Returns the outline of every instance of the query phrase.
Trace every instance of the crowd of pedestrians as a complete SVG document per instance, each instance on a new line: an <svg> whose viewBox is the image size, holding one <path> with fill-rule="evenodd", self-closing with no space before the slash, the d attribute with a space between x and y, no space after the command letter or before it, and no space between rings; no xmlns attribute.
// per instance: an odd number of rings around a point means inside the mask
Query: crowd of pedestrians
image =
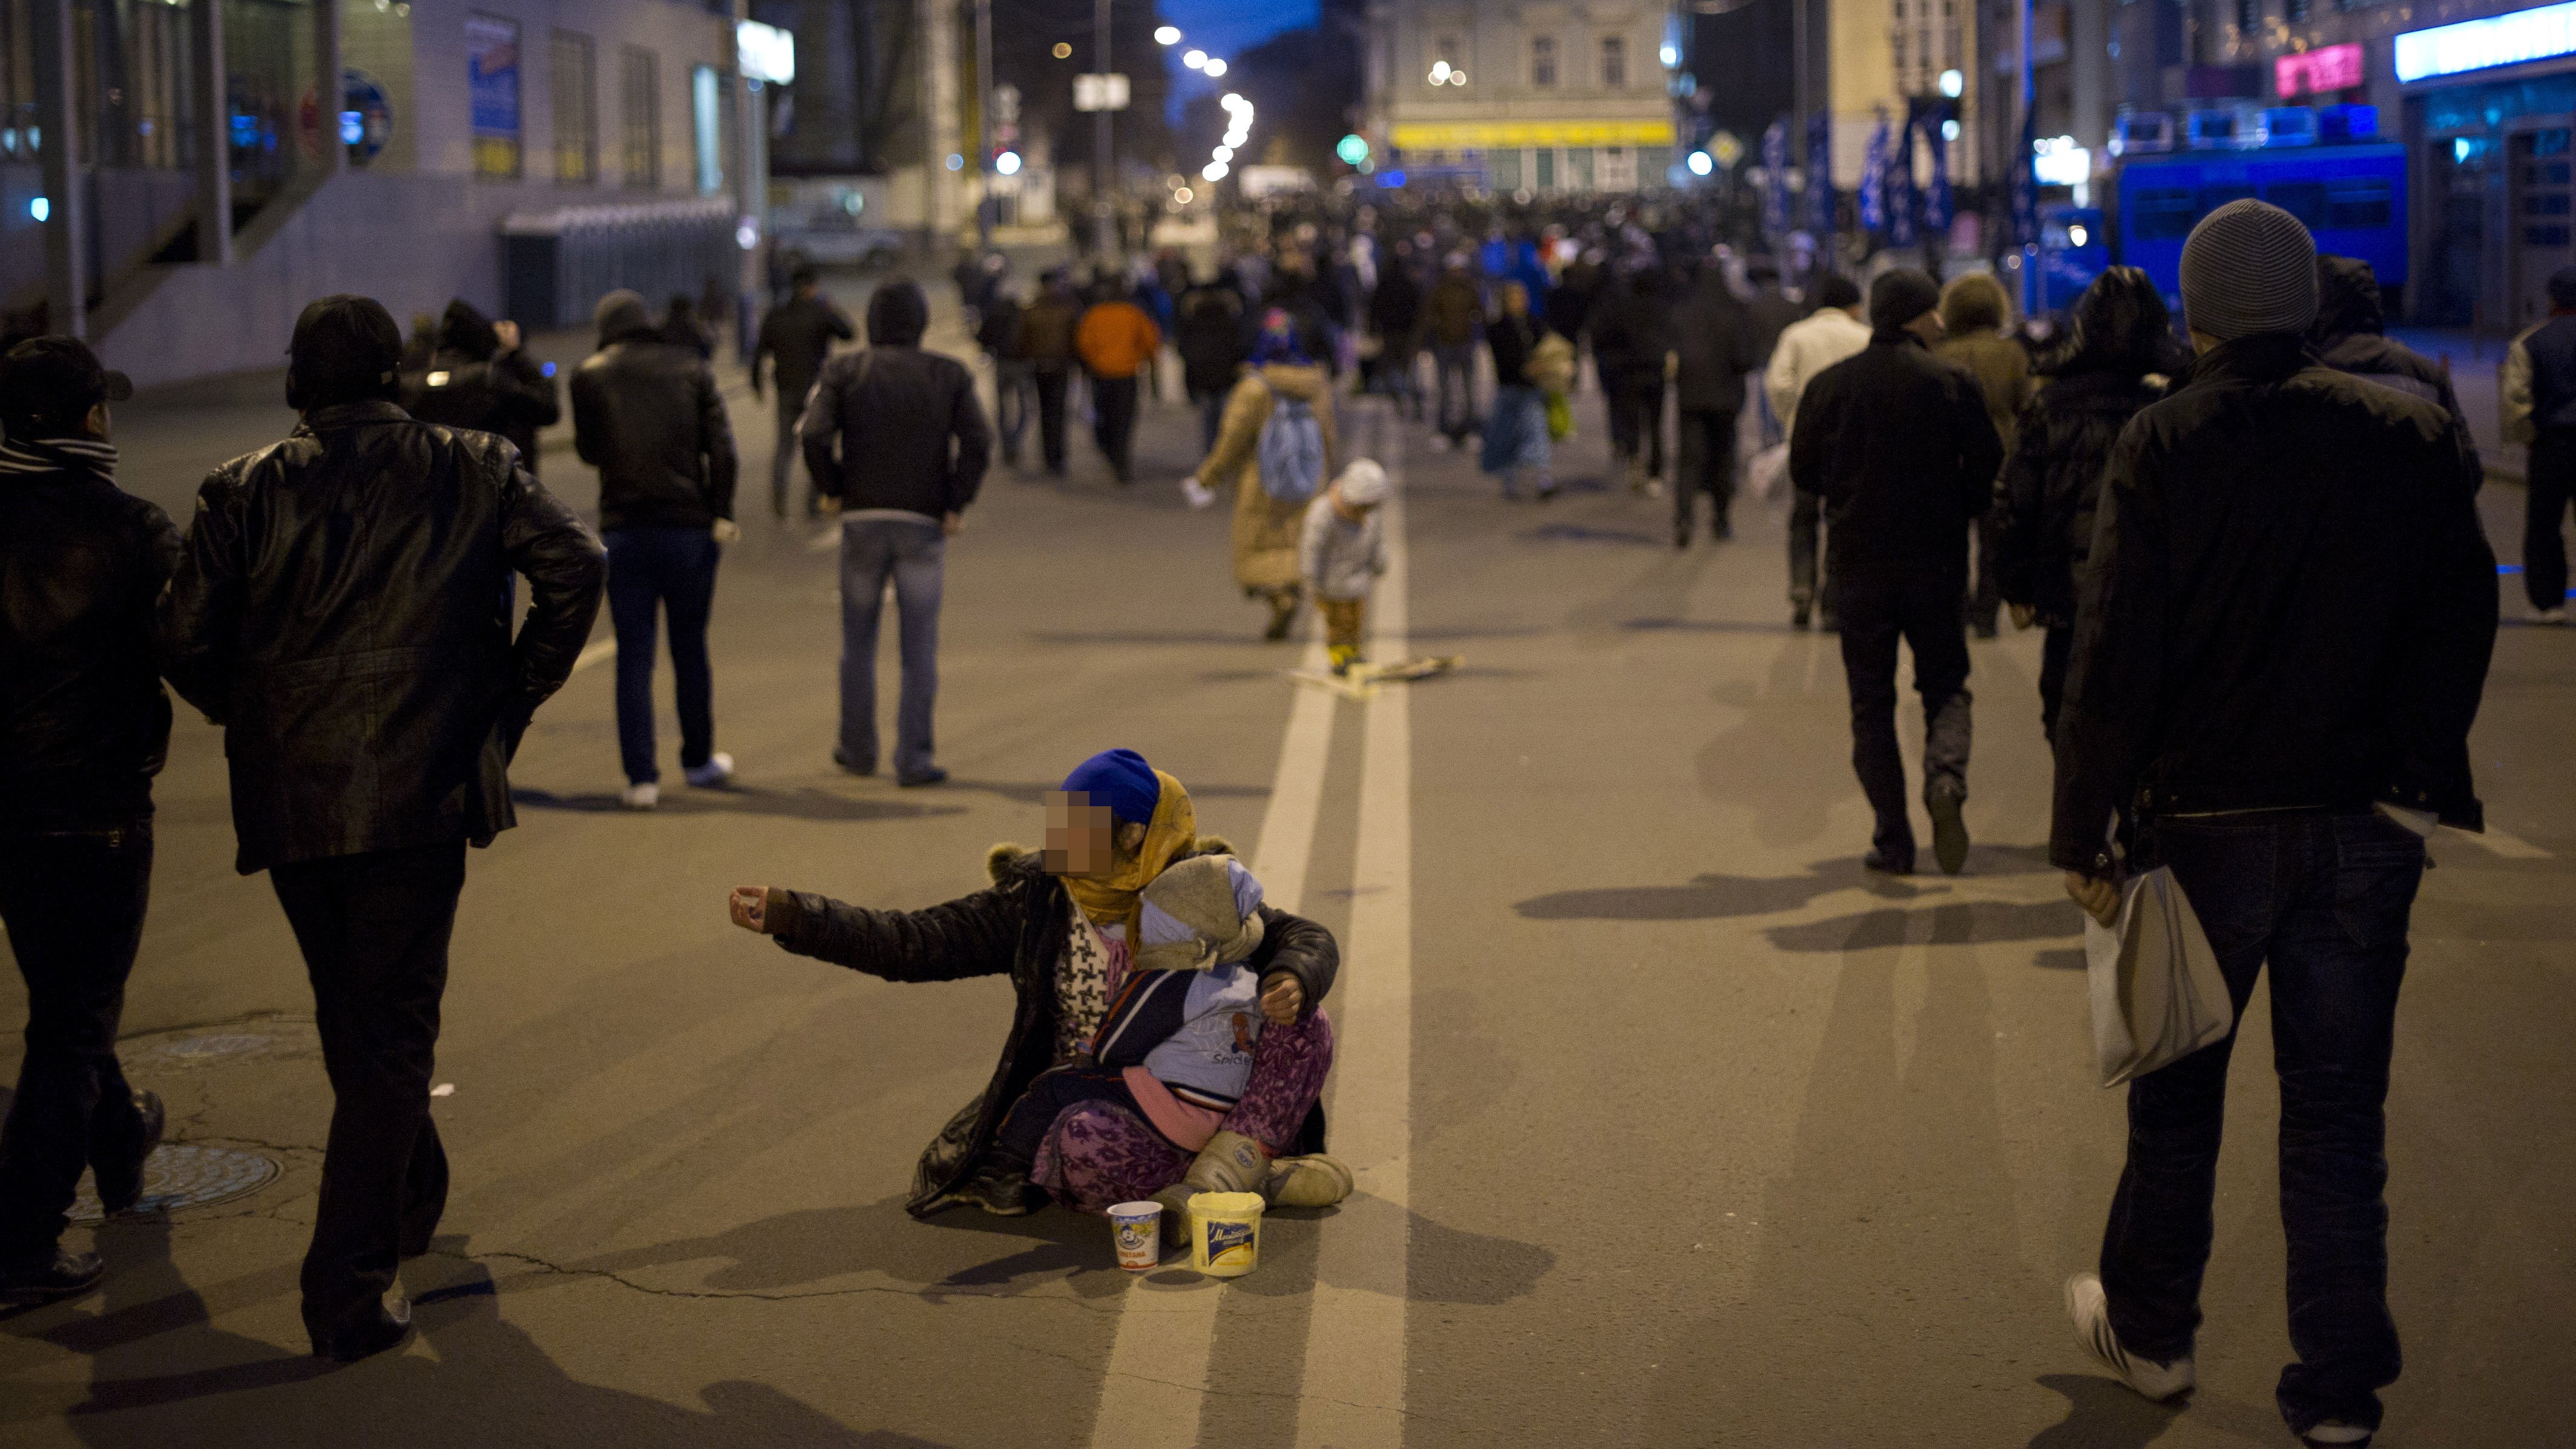
<svg viewBox="0 0 2576 1449"><path fill-rule="evenodd" d="M2179 319L2144 272L2108 269L2046 338L2020 326L1991 275L1808 273L1793 297L1776 262L1648 233L1627 219L1542 236L1288 226L1201 278L1176 261L1046 273L1025 297L999 258L969 258L955 275L997 404L989 422L971 366L923 347L931 307L911 281L876 285L857 331L806 272L758 325L750 385L777 388L770 505L785 519L796 457L810 474L806 513L836 518L843 639L836 763L861 776L880 767L876 672L884 599L893 594L901 680L890 766L899 786L937 785L938 626L945 559L996 451L1015 468L1033 415L1043 470L1062 476L1077 402L1111 478L1131 483L1136 424L1172 346L1203 458L1181 485L1196 506L1230 497L1232 577L1282 640L1313 598L1337 672L1362 663L1368 595L1387 566L1384 469L1345 455L1335 399L1365 389L1520 499L1549 499L1588 352L1618 483L1671 502L1674 544L1731 540L1747 454L1786 477L1790 626L1836 633L1849 696L1852 765L1875 819L1863 866L1908 875L1918 848L1896 720L1902 643L1925 717L1919 795L1942 872L1967 868L1972 636L2043 629L2037 704L2056 770L2049 856L2084 911L2115 924L2125 880L2169 865L2203 920L2238 1011L2270 970L2294 1350L2278 1400L2310 1444L2366 1444L2400 1363L2388 1296L2383 1108L2410 909L2432 828L2482 826L2466 748L2497 623L2495 565L2475 509L2482 465L2445 372L2389 337L2368 266L2324 256L2291 214L2249 199L2213 211L2183 248ZM737 446L700 323L622 290L598 302L595 348L568 379L574 451L600 478L596 534L537 481L538 432L559 416L554 379L512 327L457 302L412 351L373 301L327 297L298 320L287 382L295 433L210 475L188 532L115 487L109 409L131 389L71 339L24 342L0 361L0 557L8 569L0 904L31 1001L27 1064L0 1143L0 1294L36 1298L85 1288L101 1265L57 1245L84 1166L111 1210L132 1202L165 1112L123 1079L112 1043L149 891L152 786L171 726L161 679L225 730L241 871L267 871L307 962L336 1106L302 1295L315 1352L361 1358L405 1336L394 1268L424 1249L444 1202L447 1163L425 1104L465 852L513 824L506 769L535 709L569 677L604 597L613 624L623 804L649 810L660 798L651 688L659 631L668 628L687 784L721 789L707 630L736 496ZM2161 1400L2189 1389L2231 1036L2131 1084L2128 1151L2097 1265L2066 1290L2084 1345L2132 1389ZM2516 340L2504 390L2508 422L2532 440L2525 584L2537 619L2564 618L2559 521L2576 486L2576 269L2552 280L2553 319ZM736 921L849 965L875 918L818 898L747 886ZM1177 783L1105 756L1083 767L1124 792L1109 854L1153 836L1175 860L1199 852ZM939 1201L1018 1202L1036 1160L995 1189L958 1144L937 1145ZM1278 1096L1302 1123L1323 1067ZM1310 1023L1311 996L1272 1018Z"/></svg>

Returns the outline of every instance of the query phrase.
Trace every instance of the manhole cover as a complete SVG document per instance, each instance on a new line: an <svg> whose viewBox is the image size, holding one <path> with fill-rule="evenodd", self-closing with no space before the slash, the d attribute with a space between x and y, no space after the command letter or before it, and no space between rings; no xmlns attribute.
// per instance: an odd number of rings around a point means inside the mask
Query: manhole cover
<svg viewBox="0 0 2576 1449"><path fill-rule="evenodd" d="M185 1038L162 1043L151 1050L149 1056L176 1063L191 1064L215 1058L261 1051L271 1046L275 1039L265 1035L225 1034Z"/></svg>
<svg viewBox="0 0 2576 1449"><path fill-rule="evenodd" d="M259 1153L190 1145L164 1144L154 1150L145 1165L143 1194L135 1210L144 1213L166 1212L220 1202L256 1191L276 1179L282 1170L278 1162ZM93 1183L86 1175L68 1215L74 1222L97 1222L105 1217Z"/></svg>
<svg viewBox="0 0 2576 1449"><path fill-rule="evenodd" d="M199 1029L133 1038L119 1045L129 1068L143 1072L201 1069L318 1056L318 1035L311 1022L277 1017L218 1030Z"/></svg>

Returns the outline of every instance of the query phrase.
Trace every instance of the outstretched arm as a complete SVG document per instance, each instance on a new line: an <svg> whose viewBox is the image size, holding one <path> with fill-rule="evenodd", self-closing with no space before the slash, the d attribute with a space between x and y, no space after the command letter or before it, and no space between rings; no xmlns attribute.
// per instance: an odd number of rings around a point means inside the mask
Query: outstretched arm
<svg viewBox="0 0 2576 1449"><path fill-rule="evenodd" d="M738 886L731 893L728 910L736 926L774 937L783 949L895 982L939 981L1009 973L1016 948L1023 881L1006 882L922 911L881 911L854 906L816 894L762 886Z"/></svg>

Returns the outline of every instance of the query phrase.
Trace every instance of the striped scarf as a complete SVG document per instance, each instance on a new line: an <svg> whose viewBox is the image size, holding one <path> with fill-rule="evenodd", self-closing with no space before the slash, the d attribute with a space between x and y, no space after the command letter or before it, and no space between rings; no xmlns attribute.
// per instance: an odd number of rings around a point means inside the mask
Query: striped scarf
<svg viewBox="0 0 2576 1449"><path fill-rule="evenodd" d="M56 472L91 473L103 481L113 481L118 454L115 447L103 441L86 438L62 437L43 439L10 439L0 442L0 477L34 475Z"/></svg>

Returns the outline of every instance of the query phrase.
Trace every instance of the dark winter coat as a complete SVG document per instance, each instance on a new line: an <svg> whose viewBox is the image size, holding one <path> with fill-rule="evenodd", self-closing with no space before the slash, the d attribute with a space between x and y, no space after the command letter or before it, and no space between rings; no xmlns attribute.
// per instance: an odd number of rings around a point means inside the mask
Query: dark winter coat
<svg viewBox="0 0 2576 1449"><path fill-rule="evenodd" d="M1799 400L1788 460L1794 485L1824 498L1830 523L1828 570L1846 579L1897 572L1913 577L1965 574L1967 525L1991 506L2003 451L1977 380L1963 369L1934 357L1911 332L1880 330L1862 351L1827 368L1810 381Z"/></svg>
<svg viewBox="0 0 2576 1449"><path fill-rule="evenodd" d="M1806 310L1786 296L1775 283L1760 287L1746 307L1756 329L1761 357L1767 361L1782 331L1806 315Z"/></svg>
<svg viewBox="0 0 2576 1449"><path fill-rule="evenodd" d="M1402 261L1393 261L1381 271L1377 286L1369 298L1369 325L1371 332L1382 339L1386 348L1395 351L1409 351L1419 345L1416 336L1423 307L1423 292Z"/></svg>
<svg viewBox="0 0 2576 1449"><path fill-rule="evenodd" d="M1422 334L1426 343L1433 346L1463 346L1474 342L1485 317L1475 280L1463 271L1453 269L1443 272L1426 297L1422 321Z"/></svg>
<svg viewBox="0 0 2576 1449"><path fill-rule="evenodd" d="M2175 393L2141 412L2121 434L2104 476L2092 555L2079 581L2079 607L2057 742L2053 862L2100 877L2111 865L2103 834L2115 808L2153 815L2283 808L2359 808L2379 800L2432 812L2463 829L2483 828L2466 746L2488 666L2499 611L2494 562L2468 489L2452 485L2472 451L2465 429L2431 404L2311 363L2297 336L2258 333L2203 353Z"/></svg>
<svg viewBox="0 0 2576 1449"><path fill-rule="evenodd" d="M963 512L974 500L989 463L992 436L969 371L954 359L910 346L876 346L832 358L817 380L799 426L800 447L817 490L853 510L894 509L934 518Z"/></svg>
<svg viewBox="0 0 2576 1449"><path fill-rule="evenodd" d="M1027 306L1022 321L1021 347L1023 356L1042 372L1068 372L1074 364L1075 337L1083 307L1081 301L1066 287L1049 287Z"/></svg>
<svg viewBox="0 0 2576 1449"><path fill-rule="evenodd" d="M983 1092L951 1118L920 1157L908 1210L922 1217L943 1194L973 1173L993 1141L1002 1118L1038 1073L1053 1065L1057 1009L1056 972L1065 953L1072 912L1062 880L1045 872L1036 854L1003 844L988 854L989 888L918 912L871 910L802 891L787 893L769 926L782 949L898 982L946 981L997 975L1009 977L1017 999L1013 1020L993 1075ZM1264 906L1262 942L1245 963L1257 977L1284 970L1299 980L1309 1016L1330 992L1338 969L1338 948L1329 931L1303 918ZM1321 1106L1311 1112L1290 1152L1309 1153L1324 1150ZM1225 842L1202 838L1193 854L1225 852Z"/></svg>
<svg viewBox="0 0 2576 1449"><path fill-rule="evenodd" d="M2324 366L2376 382L2437 405L2465 426L2465 419L2448 373L2438 364L2384 334L2385 323L2382 299L2370 263L2352 258L2328 255L2319 260L2319 310L2308 337Z"/></svg>
<svg viewBox="0 0 2576 1449"><path fill-rule="evenodd" d="M515 822L505 768L532 713L567 679L595 621L607 567L599 539L516 462L517 451L498 437L421 423L381 400L313 409L288 440L226 463L205 481L184 554L157 610L159 661L172 686L225 730L240 872L278 864L466 840L482 845ZM509 580L514 572L530 580L529 610L514 639Z"/></svg>
<svg viewBox="0 0 2576 1449"><path fill-rule="evenodd" d="M1185 389L1194 396L1227 393L1233 386L1250 351L1246 336L1243 299L1233 288L1224 286L1195 287L1183 295L1179 308L1176 343L1183 364Z"/></svg>
<svg viewBox="0 0 2576 1449"><path fill-rule="evenodd" d="M405 368L400 376L399 404L417 419L447 427L494 433L507 439L519 449L522 464L533 474L539 473L538 431L559 421L561 409L554 378L521 348L502 351L493 325L466 302L452 301L443 319L440 345L416 367Z"/></svg>
<svg viewBox="0 0 2576 1449"><path fill-rule="evenodd" d="M829 355L834 341L850 341L856 334L852 319L819 294L792 298L769 311L761 320L753 360L753 380L759 381L761 361L768 358L781 406L799 410Z"/></svg>
<svg viewBox="0 0 2576 1449"><path fill-rule="evenodd" d="M2102 474L2114 445L2131 417L2163 395L2161 389L2139 378L2111 371L2086 371L2051 380L2023 409L1999 488L2002 530L1997 569L2003 599L2033 609L2045 625L2071 624L2075 617L2076 583L2090 551Z"/></svg>
<svg viewBox="0 0 2576 1449"><path fill-rule="evenodd" d="M600 472L600 527L605 531L636 527L708 528L717 517L731 517L739 464L729 420L709 363L694 352L642 333L609 342L576 369L570 385L577 454Z"/></svg>
<svg viewBox="0 0 2576 1449"><path fill-rule="evenodd" d="M1675 380L1676 407L1683 411L1721 413L1731 418L1744 406L1746 374L1761 366L1769 349L1755 321L1713 269L1699 277L1674 314L1669 336L1679 364Z"/></svg>
<svg viewBox="0 0 2576 1449"><path fill-rule="evenodd" d="M1597 373L1606 392L1651 396L1661 393L1664 381L1664 357L1673 344L1672 299L1663 293L1653 275L1643 273L1606 287L1587 321Z"/></svg>
<svg viewBox="0 0 2576 1449"><path fill-rule="evenodd" d="M115 828L151 814L151 780L163 765L172 714L152 655L154 604L180 553L179 534L160 507L124 492L101 473L71 461L50 471L0 474L0 832ZM40 442L19 445L16 453L42 455Z"/></svg>
<svg viewBox="0 0 2576 1449"><path fill-rule="evenodd" d="M1486 336L1494 364L1498 386L1533 386L1525 374L1528 362L1545 331L1530 314L1516 316L1506 313L1497 315L1486 324Z"/></svg>

